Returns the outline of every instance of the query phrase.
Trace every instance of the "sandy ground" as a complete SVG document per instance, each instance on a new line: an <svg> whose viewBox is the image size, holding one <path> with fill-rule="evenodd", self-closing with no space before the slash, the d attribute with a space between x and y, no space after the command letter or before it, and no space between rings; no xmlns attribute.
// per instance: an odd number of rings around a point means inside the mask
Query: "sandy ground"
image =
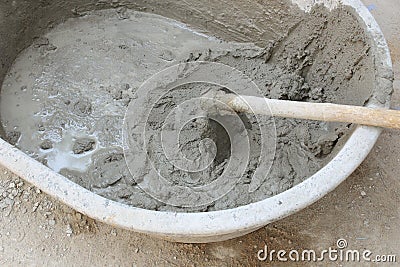
<svg viewBox="0 0 400 267"><path fill-rule="evenodd" d="M399 131L385 130L368 158L347 180L331 193L310 207L298 213L241 238L219 243L207 244L177 244L163 241L139 234L114 228L87 218L45 195L45 194L25 183L9 171L0 167L0 266L28 265L33 266L47 265L70 266L107 266L111 265L122 266L202 266L206 265L217 266L268 266L267 262L258 262L257 253L266 243L270 249L300 249L313 249L319 251L335 245L339 237L347 240L349 249L367 249L372 251L373 255L397 254L397 265L400 261L400 176L400 138ZM397 0L365 1L383 29L392 51L396 79L394 85L395 91L391 107L400 108L400 8ZM360 263L329 262L334 266L359 266ZM274 262L274 266L287 264ZM393 262L381 265L394 266Z"/></svg>

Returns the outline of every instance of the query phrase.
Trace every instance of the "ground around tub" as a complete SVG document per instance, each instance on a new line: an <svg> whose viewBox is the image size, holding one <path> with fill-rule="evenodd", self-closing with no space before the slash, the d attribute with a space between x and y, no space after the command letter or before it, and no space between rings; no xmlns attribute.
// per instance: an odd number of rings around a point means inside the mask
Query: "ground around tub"
<svg viewBox="0 0 400 267"><path fill-rule="evenodd" d="M93 221L73 211L27 184L20 184L20 179L4 168L0 170L0 191L10 199L1 201L0 230L0 265L5 266L39 266L43 265L58 266L104 265L130 266L267 266L257 260L257 251L267 244L272 249L324 249L335 244L339 238L346 238L349 248L354 249L362 248L371 250L376 254L397 254L399 263L400 233L399 225L400 213L400 181L399 175L400 153L400 136L398 131L385 130L368 158L347 180L331 193L310 207L292 216L288 217L246 236L229 241L203 245L175 244L131 232L113 228L107 225ZM392 108L400 108L400 52L398 44L400 43L400 12L397 0L383 0L379 1L365 0L365 4L370 6L371 12L379 22L391 47L396 79ZM329 266L360 266L360 263L346 263L334 262ZM274 266L297 266L301 264L275 263ZM385 266L397 266L388 262Z"/></svg>

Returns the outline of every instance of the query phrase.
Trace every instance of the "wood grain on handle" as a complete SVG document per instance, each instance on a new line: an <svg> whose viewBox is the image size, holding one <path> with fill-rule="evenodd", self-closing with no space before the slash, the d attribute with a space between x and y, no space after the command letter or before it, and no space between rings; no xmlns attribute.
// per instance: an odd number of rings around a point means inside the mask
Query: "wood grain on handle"
<svg viewBox="0 0 400 267"><path fill-rule="evenodd" d="M400 129L400 111L394 110L370 108L366 107L324 103L300 102L295 101L279 100L250 96L238 96L230 94L226 94L223 101L234 110L240 112L271 115L266 105L267 101L273 115L279 117L303 119L324 121L333 122L345 122L378 127Z"/></svg>

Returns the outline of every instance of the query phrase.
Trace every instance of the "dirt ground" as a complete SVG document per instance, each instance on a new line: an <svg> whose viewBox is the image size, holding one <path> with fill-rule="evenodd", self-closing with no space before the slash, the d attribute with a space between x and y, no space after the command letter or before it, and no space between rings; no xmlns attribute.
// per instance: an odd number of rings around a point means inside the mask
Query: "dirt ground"
<svg viewBox="0 0 400 267"><path fill-rule="evenodd" d="M268 262L260 262L257 258L257 252L267 244L270 249L299 249L313 249L319 251L334 246L339 238L347 239L349 249L368 249L375 255L397 254L397 265L400 261L400 175L400 131L385 130L367 160L343 183L334 191L310 207L294 215L267 226L258 231L243 237L224 242L208 244L179 244L163 241L140 234L113 228L109 226L92 220L76 212L47 196L39 190L27 184L7 170L0 166L0 266L28 265L33 266L49 265L74 266L152 266L156 265L167 266L238 266L267 266ZM396 78L394 85L395 91L392 103L392 108L400 108L400 8L397 0L364 0L379 23L385 34L391 48ZM329 262L334 266L359 266L360 263ZM273 266L288 264L274 262ZM381 265L394 266L393 262Z"/></svg>

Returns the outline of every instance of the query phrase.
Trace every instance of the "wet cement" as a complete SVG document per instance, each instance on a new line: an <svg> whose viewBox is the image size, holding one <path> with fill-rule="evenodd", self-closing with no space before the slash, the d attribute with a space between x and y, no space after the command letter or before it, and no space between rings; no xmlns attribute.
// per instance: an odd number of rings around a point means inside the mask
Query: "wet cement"
<svg viewBox="0 0 400 267"><path fill-rule="evenodd" d="M301 20L285 35L260 48L252 44L227 42L190 29L187 25L155 15L127 10L107 10L91 12L82 17L71 19L57 26L20 54L4 80L1 101L2 122L9 141L51 168L83 186L105 197L138 207L158 210L207 211L231 208L261 200L286 190L299 183L320 169L334 154L349 132L350 125L283 119L276 119L277 135L277 148L274 163L266 181L253 193L248 193L252 175L259 161L259 129L250 115L241 115L251 138L251 154L246 173L230 193L207 206L190 209L166 205L150 197L138 187L127 169L122 150L122 124L125 111L140 85L153 74L177 63L196 61L207 61L223 63L240 70L255 81L266 97L299 101L329 102L362 105L370 98L374 77L373 57L369 53L370 48L366 37L351 11L341 8L330 12L319 6L309 14L303 14ZM229 157L230 144L221 128L209 120L200 120L187 125L182 132L183 152L195 158L201 139L209 138L215 142L218 148L216 160L207 170L197 173L185 173L170 169L162 160L158 162L175 183L198 185L213 181L222 172ZM160 114L166 114L183 99L181 93L160 100L151 122L156 129L161 127L162 122ZM186 97L196 96L199 92L189 85L179 89ZM159 147L153 147L149 156L155 158Z"/></svg>

